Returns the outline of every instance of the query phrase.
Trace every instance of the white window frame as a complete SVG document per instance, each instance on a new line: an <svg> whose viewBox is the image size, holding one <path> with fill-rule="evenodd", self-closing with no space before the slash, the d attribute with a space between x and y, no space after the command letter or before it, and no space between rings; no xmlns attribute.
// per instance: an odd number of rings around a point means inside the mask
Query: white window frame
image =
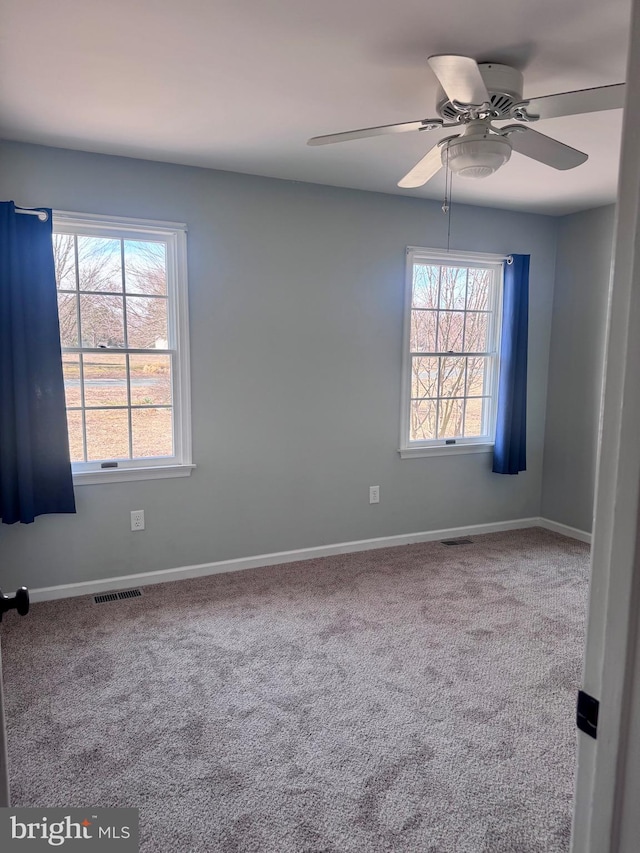
<svg viewBox="0 0 640 853"><path fill-rule="evenodd" d="M506 257L492 254L442 250L411 246L406 248L406 261L404 311L400 446L399 451L401 458L490 452L494 448L499 374L499 358L502 316L503 264ZM411 314L413 286L413 269L416 262L458 267L488 268L494 271L491 299L491 318L488 331L489 354L494 355L493 368L487 378L491 402L485 414L485 432L482 436L456 438L454 443L447 443L448 439L434 439L418 441L410 441L411 373L412 355L420 355L410 351Z"/></svg>
<svg viewBox="0 0 640 853"><path fill-rule="evenodd" d="M182 223L60 211L54 210L53 215L53 232L134 240L160 240L166 244L168 350L172 360L172 412L174 457L149 457L134 459L102 460L72 463L74 485L84 485L113 482L181 477L189 476L195 466L192 461L188 304L187 279L186 225ZM117 461L117 468L101 468L102 463ZM81 346L74 348L63 348L63 352L77 352L82 350Z"/></svg>

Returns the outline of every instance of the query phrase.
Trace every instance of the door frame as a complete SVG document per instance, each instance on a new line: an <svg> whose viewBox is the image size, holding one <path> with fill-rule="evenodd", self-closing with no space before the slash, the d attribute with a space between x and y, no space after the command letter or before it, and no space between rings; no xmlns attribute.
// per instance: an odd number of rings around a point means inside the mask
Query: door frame
<svg viewBox="0 0 640 853"><path fill-rule="evenodd" d="M634 690L640 683L640 659L636 655L640 601L640 240L640 0L632 0L629 54L611 286L609 296L604 388L602 397L591 564L591 578L587 634L583 674L583 689L601 702L597 741L579 731L572 847L573 853L623 853L627 827L640 820L637 804L624 800L630 772L640 773L640 767L632 768L627 762L631 718L630 709Z"/></svg>

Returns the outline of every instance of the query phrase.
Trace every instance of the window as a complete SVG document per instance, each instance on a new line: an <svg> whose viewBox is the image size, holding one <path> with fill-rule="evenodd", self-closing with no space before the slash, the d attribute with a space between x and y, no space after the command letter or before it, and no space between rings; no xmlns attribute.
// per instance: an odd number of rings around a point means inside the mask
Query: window
<svg viewBox="0 0 640 853"><path fill-rule="evenodd" d="M500 308L503 259L492 256L409 248L407 254L403 383L400 452L403 457L461 452L475 452L489 449L494 441L499 360Z"/></svg>
<svg viewBox="0 0 640 853"><path fill-rule="evenodd" d="M186 226L178 224L53 212L53 239L70 449L75 482L84 483L187 475L191 472L187 301L186 284Z"/></svg>

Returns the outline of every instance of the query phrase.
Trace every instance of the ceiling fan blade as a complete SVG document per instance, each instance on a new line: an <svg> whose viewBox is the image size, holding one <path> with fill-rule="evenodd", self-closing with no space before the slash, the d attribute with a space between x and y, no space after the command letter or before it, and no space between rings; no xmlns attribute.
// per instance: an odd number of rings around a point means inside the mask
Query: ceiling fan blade
<svg viewBox="0 0 640 853"><path fill-rule="evenodd" d="M428 63L439 81L450 101L454 101L464 104L480 105L489 101L489 94L476 61L470 57L455 55L435 55L428 58Z"/></svg>
<svg viewBox="0 0 640 853"><path fill-rule="evenodd" d="M437 118L435 119L427 119L416 121L366 128L350 131L314 137L307 140L307 145L314 146L346 141L356 139L388 134L400 133L409 131L428 130L441 128L444 123L442 119Z"/></svg>
<svg viewBox="0 0 640 853"><path fill-rule="evenodd" d="M526 107L527 113L538 116L542 119L616 109L624 107L625 83L611 85L544 96L530 99Z"/></svg>
<svg viewBox="0 0 640 853"><path fill-rule="evenodd" d="M422 186L426 183L442 168L441 149L439 145L435 145L398 183L398 186L402 188L414 188Z"/></svg>
<svg viewBox="0 0 640 853"><path fill-rule="evenodd" d="M588 155L569 146L557 140L536 131L525 125L510 125L502 129L509 133L509 139L514 150L533 159L559 170L565 170L574 168L586 162Z"/></svg>

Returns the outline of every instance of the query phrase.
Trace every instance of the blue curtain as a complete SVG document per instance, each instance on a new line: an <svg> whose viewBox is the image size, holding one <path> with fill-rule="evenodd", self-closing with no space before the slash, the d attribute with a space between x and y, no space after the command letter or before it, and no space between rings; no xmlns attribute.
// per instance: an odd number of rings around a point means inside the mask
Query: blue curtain
<svg viewBox="0 0 640 853"><path fill-rule="evenodd" d="M46 223L33 215L17 214L13 202L0 202L0 517L3 523L32 522L36 516L51 513L74 513L75 509L67 430L52 239L52 215L49 209Z"/></svg>
<svg viewBox="0 0 640 853"><path fill-rule="evenodd" d="M493 472L501 474L515 474L526 470L527 353L528 345L529 255L512 255L512 264L504 263L503 309L496 435L493 464Z"/></svg>

